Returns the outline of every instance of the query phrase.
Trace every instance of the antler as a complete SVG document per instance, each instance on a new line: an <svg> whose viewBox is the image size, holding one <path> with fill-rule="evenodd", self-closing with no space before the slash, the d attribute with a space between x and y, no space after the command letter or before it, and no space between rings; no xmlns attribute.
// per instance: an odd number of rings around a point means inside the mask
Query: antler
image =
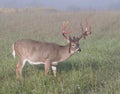
<svg viewBox="0 0 120 94"><path fill-rule="evenodd" d="M71 30L69 31L64 30L67 28L67 24L70 22L67 21L66 23L64 20L62 27L62 34L67 40L68 42L69 40L70 35L69 37L67 36L65 35L68 34L69 34L74 31Z"/></svg>
<svg viewBox="0 0 120 94"><path fill-rule="evenodd" d="M88 25L88 22L86 22L86 26L84 31L82 24L80 24L81 26L82 34L77 38L81 39L83 37L85 40L86 36L89 36L87 35L91 34L91 26Z"/></svg>

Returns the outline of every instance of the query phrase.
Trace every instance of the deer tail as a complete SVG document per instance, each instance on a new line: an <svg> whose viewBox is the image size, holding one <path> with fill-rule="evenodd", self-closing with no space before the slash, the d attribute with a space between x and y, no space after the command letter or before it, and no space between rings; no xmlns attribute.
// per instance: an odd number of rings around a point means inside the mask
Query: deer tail
<svg viewBox="0 0 120 94"><path fill-rule="evenodd" d="M15 54L14 43L12 46L12 54L15 59L16 52Z"/></svg>

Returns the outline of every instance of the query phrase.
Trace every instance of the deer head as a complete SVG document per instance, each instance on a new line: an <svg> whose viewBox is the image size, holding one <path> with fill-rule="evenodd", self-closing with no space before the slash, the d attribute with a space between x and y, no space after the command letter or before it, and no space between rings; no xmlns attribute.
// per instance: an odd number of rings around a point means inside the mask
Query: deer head
<svg viewBox="0 0 120 94"><path fill-rule="evenodd" d="M68 22L63 22L62 29L62 34L67 41L67 42L69 45L69 53L80 52L81 50L79 46L79 41L82 37L83 38L85 39L87 35L88 36L90 33L91 35L91 28L86 21L86 26L84 31L82 24L81 25L82 34L77 37L73 36L72 38L70 35L68 37L67 35L73 32L72 30L68 31L66 31L67 25L69 22L67 21Z"/></svg>

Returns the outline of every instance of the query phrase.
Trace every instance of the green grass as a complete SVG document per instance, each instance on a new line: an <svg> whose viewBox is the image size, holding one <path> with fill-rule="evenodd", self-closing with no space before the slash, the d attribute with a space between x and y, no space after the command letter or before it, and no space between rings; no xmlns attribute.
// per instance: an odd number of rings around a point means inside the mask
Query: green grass
<svg viewBox="0 0 120 94"><path fill-rule="evenodd" d="M120 41L119 43L120 37L120 11L103 11L95 12L97 11L75 12L69 12L51 11L36 9L32 10L25 10L20 12L12 13L0 14L0 94L119 94L120 90L120 50L119 52L120 46ZM13 59L12 55L11 46L16 40L24 38L37 40L57 43L63 45L66 43L61 33L61 28L63 20L68 20L72 23L67 27L74 30L73 35L77 35L81 33L80 30L80 23L85 24L86 17L87 18L92 27L92 35L87 37L86 40L80 40L80 46L82 50L80 53L77 53L67 60L63 62L58 64L58 72L57 77L54 77L52 72L52 70L48 76L44 75L44 65L34 65L26 64L23 70L23 79L20 81L16 80L15 67L17 63L17 58Z"/></svg>

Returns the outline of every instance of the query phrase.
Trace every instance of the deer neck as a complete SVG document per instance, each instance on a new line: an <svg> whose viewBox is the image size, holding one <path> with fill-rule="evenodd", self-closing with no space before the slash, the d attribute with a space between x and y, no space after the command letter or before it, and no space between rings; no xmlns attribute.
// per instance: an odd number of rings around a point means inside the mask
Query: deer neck
<svg viewBox="0 0 120 94"><path fill-rule="evenodd" d="M70 50L69 52L70 48L70 45L68 44L64 46L62 46L62 48L60 50L61 60L59 61L63 61L70 57L73 53L72 54Z"/></svg>

